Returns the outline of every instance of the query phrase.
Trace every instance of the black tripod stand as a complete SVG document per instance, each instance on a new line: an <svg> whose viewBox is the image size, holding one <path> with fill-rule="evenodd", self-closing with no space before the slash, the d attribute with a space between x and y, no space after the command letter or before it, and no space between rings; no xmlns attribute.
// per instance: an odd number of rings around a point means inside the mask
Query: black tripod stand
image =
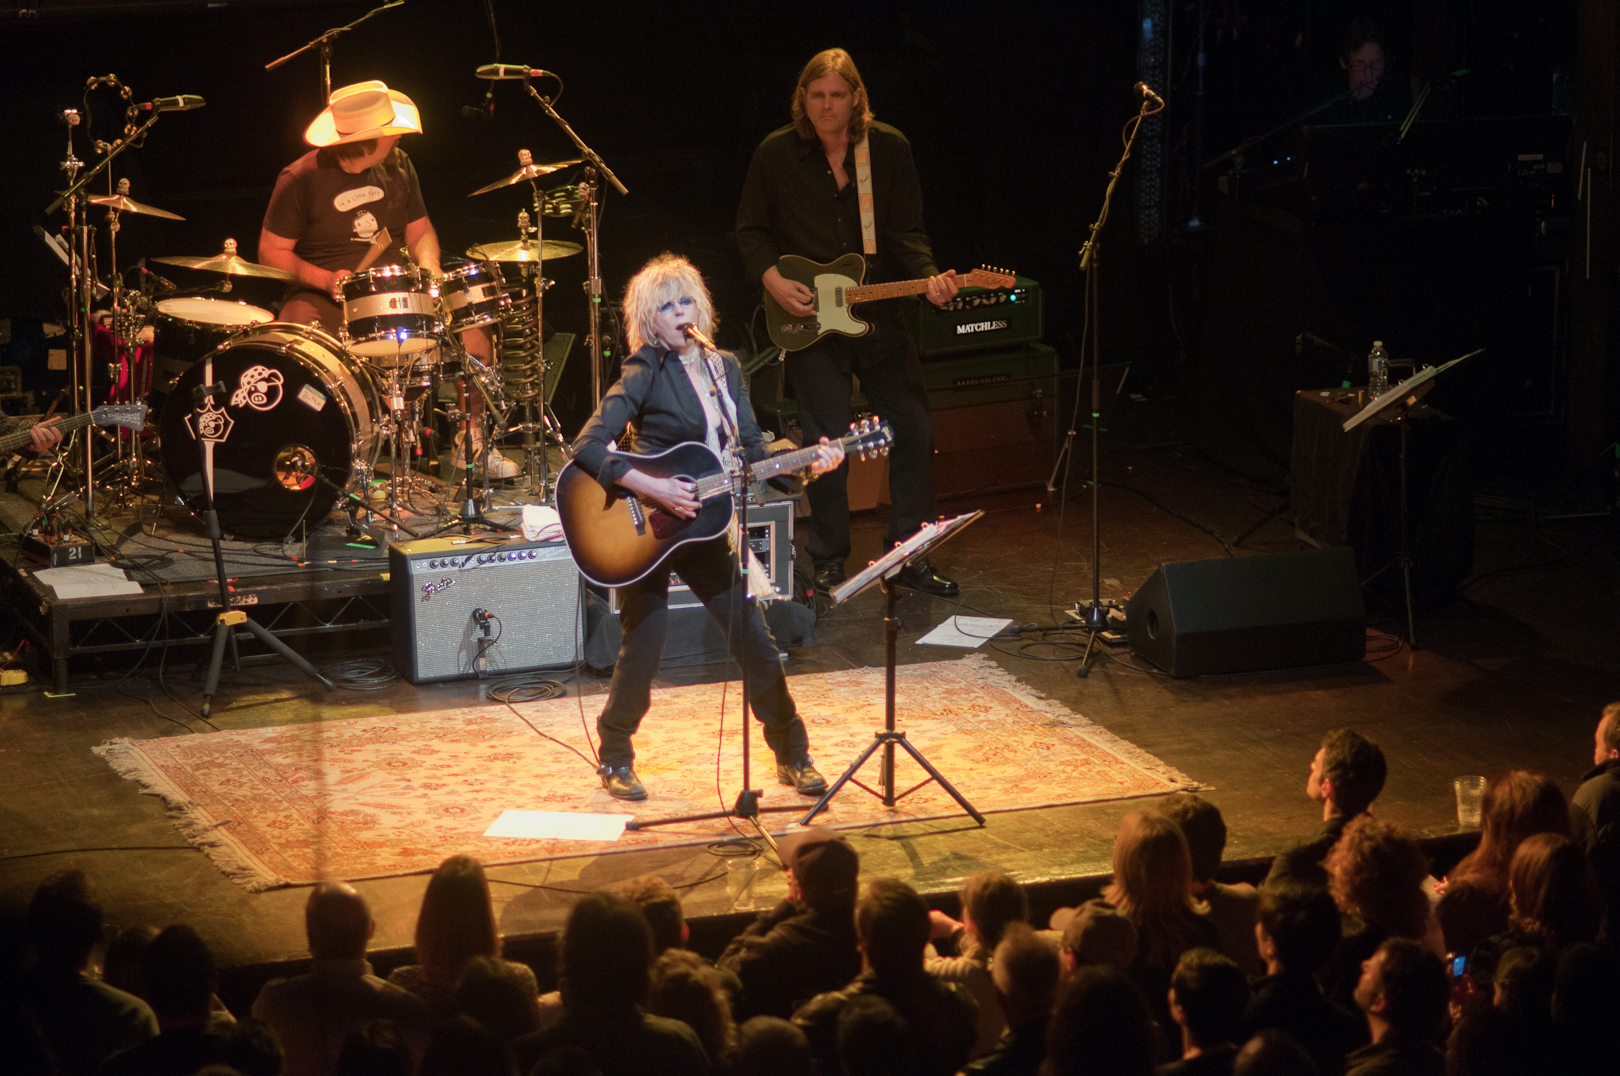
<svg viewBox="0 0 1620 1076"><path fill-rule="evenodd" d="M331 690L335 685L309 662L240 610L231 608L223 555L222 536L213 499L214 479L213 455L214 445L227 439L232 421L224 410L215 406L215 397L225 393L226 385L214 383L211 357L207 362L203 383L193 389L194 408L191 423L201 456L205 527L213 549L221 612L216 616L211 657L206 679L201 714L205 718L210 715L217 688L226 646L230 645L234 671L240 671L240 661L235 628L244 627L259 641L277 652L305 674Z"/></svg>
<svg viewBox="0 0 1620 1076"><path fill-rule="evenodd" d="M492 520L481 511L474 489L474 470L482 466L485 472L487 493L488 460L495 451L493 436L482 439L482 451L474 458L475 433L481 435L483 431L476 428L471 409L472 396L467 389L467 381L471 379L474 389L483 394L485 405L491 415L500 413L480 378L481 362L458 346L462 359L461 376L458 380L458 407L461 413L463 457L462 504L457 518L427 535L434 537L460 528L465 535L479 531L510 531L516 528ZM504 423L498 420L494 424L497 428Z"/></svg>
<svg viewBox="0 0 1620 1076"><path fill-rule="evenodd" d="M924 555L951 535L984 515L978 510L938 524L926 524L922 530L831 592L834 606L857 595L877 581L886 595L885 630L886 654L885 727L876 733L873 740L800 821L808 826L846 783L853 783L892 808L898 800L934 781L982 827L986 819L908 740L905 733L896 729L896 646L900 623L896 610L897 592L896 577L909 561ZM894 766L896 745L905 750L929 777L901 794L895 793ZM855 775L879 748L882 753L878 791L855 779Z"/></svg>

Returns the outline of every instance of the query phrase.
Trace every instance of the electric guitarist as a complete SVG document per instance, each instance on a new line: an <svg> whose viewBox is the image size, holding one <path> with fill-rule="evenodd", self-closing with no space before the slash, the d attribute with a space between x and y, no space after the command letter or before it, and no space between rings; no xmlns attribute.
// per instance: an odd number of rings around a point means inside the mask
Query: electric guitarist
<svg viewBox="0 0 1620 1076"><path fill-rule="evenodd" d="M30 440L24 445L20 446L23 450L39 453L43 452L61 442L63 436L56 417L49 418L29 426L10 416L0 415L0 435L19 433L25 430L30 434Z"/></svg>
<svg viewBox="0 0 1620 1076"><path fill-rule="evenodd" d="M938 305L952 299L959 287L954 273L939 274L923 224L921 189L908 141L895 127L874 122L865 87L851 57L839 48L815 55L800 75L792 101L793 123L769 134L754 153L739 204L736 235L748 280L758 280L781 308L798 317L810 316L811 289L781 276L777 260L789 254L828 264L850 253L865 255L871 283L928 277L927 298ZM852 375L894 434L889 480L892 502L887 539L890 545L903 541L936 516L933 470L933 430L918 357L890 301L868 303L862 310L873 330L859 337L830 335L786 357L785 370L795 394L806 441L843 434L851 422ZM818 588L829 589L843 581L850 549L846 470L842 468L806 489L811 508L807 546ZM956 596L958 585L920 559L900 575L901 584L937 596Z"/></svg>
<svg viewBox="0 0 1620 1076"><path fill-rule="evenodd" d="M698 271L683 258L666 253L652 260L629 282L623 306L629 349L619 380L607 392L574 444L572 464L596 479L602 498L632 494L641 502L684 520L698 515L702 505L691 482L678 476L653 474L633 467L628 452L649 455L689 441L704 443L722 459L732 454L755 462L768 454L735 359L717 352L712 357L684 334L687 324L712 337L714 322L712 301ZM728 534L676 547L665 561L696 594L724 634L748 684L752 709L776 758L778 780L805 795L819 796L827 786L810 759L807 733L788 692L778 649L757 606L748 602L737 553ZM647 791L635 774L632 738L649 707L650 686L662 657L667 627L668 571L661 567L619 588L623 640L605 707L598 720L600 777L609 795L628 800L646 799ZM824 443L809 469L816 475L842 464L842 448Z"/></svg>

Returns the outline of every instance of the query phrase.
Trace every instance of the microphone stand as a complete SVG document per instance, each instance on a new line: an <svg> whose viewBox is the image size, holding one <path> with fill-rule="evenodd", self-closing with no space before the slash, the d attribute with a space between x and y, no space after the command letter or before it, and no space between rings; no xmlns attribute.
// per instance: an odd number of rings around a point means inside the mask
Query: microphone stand
<svg viewBox="0 0 1620 1076"><path fill-rule="evenodd" d="M381 6L370 11L345 26L331 29L290 53L266 64L264 70L273 70L313 48L318 48L320 53L322 90L321 101L323 106L329 102L331 94L331 79L330 72L332 44L337 37L382 12L403 5L406 0L391 0Z"/></svg>

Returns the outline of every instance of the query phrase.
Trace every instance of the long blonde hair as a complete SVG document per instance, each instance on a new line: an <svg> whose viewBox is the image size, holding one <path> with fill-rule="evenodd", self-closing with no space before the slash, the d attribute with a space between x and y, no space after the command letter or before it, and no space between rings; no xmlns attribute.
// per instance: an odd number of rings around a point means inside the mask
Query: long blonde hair
<svg viewBox="0 0 1620 1076"><path fill-rule="evenodd" d="M1112 863L1114 878L1101 895L1131 921L1139 933L1138 957L1151 966L1170 966L1193 939L1188 919L1200 912L1191 894L1192 872L1190 853L1184 834L1175 822L1154 811L1137 811L1123 817L1115 841Z"/></svg>
<svg viewBox="0 0 1620 1076"><path fill-rule="evenodd" d="M689 297L695 301L697 327L712 340L717 322L711 297L698 270L684 257L666 252L650 260L628 283L623 302L623 310L628 347L632 354L657 340L655 318L659 308L665 303Z"/></svg>
<svg viewBox="0 0 1620 1076"><path fill-rule="evenodd" d="M800 138L809 141L817 138L817 133L807 114L806 101L809 83L830 74L837 74L850 86L852 97L852 110L848 131L850 142L858 142L865 134L874 117L865 86L851 56L843 48L831 48L813 56L801 73L792 98L791 113L794 127Z"/></svg>

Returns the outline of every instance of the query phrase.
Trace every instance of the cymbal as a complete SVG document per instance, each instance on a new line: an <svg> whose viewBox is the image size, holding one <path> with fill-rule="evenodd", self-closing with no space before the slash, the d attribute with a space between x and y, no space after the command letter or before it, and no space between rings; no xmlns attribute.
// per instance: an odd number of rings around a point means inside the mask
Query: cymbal
<svg viewBox="0 0 1620 1076"><path fill-rule="evenodd" d="M542 164L529 163L524 165L508 176L493 182L471 193L468 197L473 197L527 180L530 180L582 163L582 158Z"/></svg>
<svg viewBox="0 0 1620 1076"><path fill-rule="evenodd" d="M209 257L183 256L160 257L148 259L153 262L234 276L281 280L295 279L293 274L268 266L247 261L232 252Z"/></svg>
<svg viewBox="0 0 1620 1076"><path fill-rule="evenodd" d="M579 244L565 241L543 240L538 248L534 240L518 241L475 245L467 250L466 256L477 260L518 263L553 260L578 254L584 248Z"/></svg>
<svg viewBox="0 0 1620 1076"><path fill-rule="evenodd" d="M116 210L174 220L185 220L182 216L138 202L124 195L118 194L92 196L87 200L92 204L108 206Z"/></svg>

